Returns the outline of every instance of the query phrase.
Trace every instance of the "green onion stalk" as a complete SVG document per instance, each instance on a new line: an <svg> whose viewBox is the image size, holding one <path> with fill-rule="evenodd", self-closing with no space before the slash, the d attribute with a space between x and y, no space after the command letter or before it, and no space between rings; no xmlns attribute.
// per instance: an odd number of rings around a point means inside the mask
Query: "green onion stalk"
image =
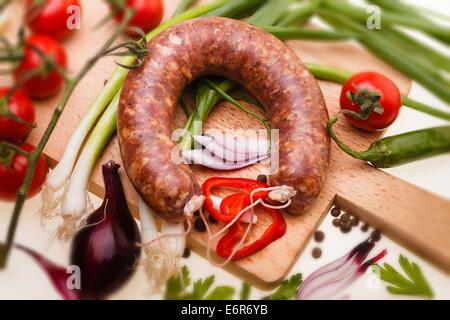
<svg viewBox="0 0 450 320"><path fill-rule="evenodd" d="M371 4L377 5L387 10L411 16L411 19L422 19L434 23L429 18L424 16L423 13L425 13L429 16L435 17L442 20L447 22L450 21L450 16L440 12L432 10L423 6L415 6L408 4L401 0L391 1L393 0L368 0Z"/></svg>
<svg viewBox="0 0 450 320"><path fill-rule="evenodd" d="M322 0L306 0L308 1L295 2L289 6L287 11L286 9L283 14L279 18L275 26L282 27L290 27L297 26L306 22L310 17L316 13L316 11L320 6Z"/></svg>
<svg viewBox="0 0 450 320"><path fill-rule="evenodd" d="M358 40L368 49L380 58L401 72L419 83L446 102L450 102L450 89L449 91L450 82L437 73L435 69L425 64L420 60L410 55L408 51L404 50L382 36L382 35L367 29L358 23L350 19L345 16L328 9L319 9L320 16L337 28L342 28L347 31L358 34Z"/></svg>
<svg viewBox="0 0 450 320"><path fill-rule="evenodd" d="M125 29L128 23L134 14L133 10L127 10L123 20L119 27L114 33L97 52L96 54L92 56L75 76L71 77L64 73L65 87L60 99L57 104L49 123L34 151L27 153L22 152L17 146L4 142L0 143L0 149L4 150L10 150L21 153L28 160L28 164L23 183L17 192L17 196L10 223L8 229L5 243L0 243L0 268L4 268L7 263L9 255L13 245L18 224L25 201L32 182L37 163L53 132L60 119L71 96L77 86L100 58L106 55L112 55L111 48L114 42ZM116 46L115 48L120 49Z"/></svg>
<svg viewBox="0 0 450 320"><path fill-rule="evenodd" d="M430 35L446 44L450 44L450 28L446 26L434 23L427 19L422 19L417 15L415 19L408 15L401 13L386 11L382 11L382 21L390 25L397 25L411 28L425 32ZM322 0L323 5L337 14L341 14L361 22L366 22L368 18L368 14L364 8L351 5L348 1L344 0L337 1L333 0Z"/></svg>

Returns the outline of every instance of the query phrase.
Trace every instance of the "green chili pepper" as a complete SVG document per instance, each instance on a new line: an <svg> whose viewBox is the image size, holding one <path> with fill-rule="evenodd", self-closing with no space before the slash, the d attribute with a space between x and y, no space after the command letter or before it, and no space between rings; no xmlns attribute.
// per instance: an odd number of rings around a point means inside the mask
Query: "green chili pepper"
<svg viewBox="0 0 450 320"><path fill-rule="evenodd" d="M338 120L338 114L330 119L327 126L329 134L341 149L348 154L358 159L369 162L374 166L380 168L390 168L449 152L450 152L450 126L437 127L409 132L384 138L376 141L365 151L356 151L351 148L338 139L333 129Z"/></svg>

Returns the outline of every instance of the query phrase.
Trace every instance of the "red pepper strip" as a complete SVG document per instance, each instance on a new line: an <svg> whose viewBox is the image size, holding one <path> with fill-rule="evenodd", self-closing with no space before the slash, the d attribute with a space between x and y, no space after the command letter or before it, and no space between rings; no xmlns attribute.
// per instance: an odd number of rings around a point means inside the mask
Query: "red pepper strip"
<svg viewBox="0 0 450 320"><path fill-rule="evenodd" d="M237 251L231 260L236 260L248 257L262 250L275 241L282 237L286 232L286 224L284 219L279 210L269 208L265 208L270 214L272 218L272 223L259 239ZM231 256L236 245L240 242L244 235L246 228L242 223L236 222L230 229L226 235L220 239L216 248L216 252L218 256L226 259ZM249 205L250 201L246 202L241 199L242 205L241 207L235 206L234 210L238 210L235 214L239 212ZM248 194L243 194L242 197L248 196Z"/></svg>
<svg viewBox="0 0 450 320"><path fill-rule="evenodd" d="M250 204L250 193L236 193L229 196L222 200L220 207L221 213L225 215L234 217ZM269 192L257 192L253 197L254 202L260 199L264 199L268 197Z"/></svg>
<svg viewBox="0 0 450 320"><path fill-rule="evenodd" d="M202 187L202 192L205 197L204 207L209 213L212 217L218 221L227 223L232 221L236 215L240 212L238 211L231 215L223 213L215 209L213 203L211 199L211 193L212 189L219 187L223 187L233 189L237 189L243 191L251 192L256 189L263 188L268 188L269 186L256 180L247 179L241 178L234 178L214 177L205 181ZM259 193L254 195L254 199L259 199L256 197L264 198L268 196L268 192L262 192L261 196ZM242 207L243 210L246 206Z"/></svg>

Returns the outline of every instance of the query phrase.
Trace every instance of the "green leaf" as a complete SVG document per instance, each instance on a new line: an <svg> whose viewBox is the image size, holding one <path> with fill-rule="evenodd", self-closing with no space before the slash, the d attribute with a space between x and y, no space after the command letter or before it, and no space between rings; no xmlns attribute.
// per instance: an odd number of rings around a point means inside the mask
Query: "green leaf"
<svg viewBox="0 0 450 320"><path fill-rule="evenodd" d="M187 267L183 266L181 274L181 279L179 275L171 277L167 282L166 285L165 299L168 300L175 300L180 299L186 288L190 285L191 281L190 277L190 273Z"/></svg>
<svg viewBox="0 0 450 320"><path fill-rule="evenodd" d="M302 274L298 273L293 276L289 279L282 282L282 283L276 291L271 295L263 299L268 300L290 300L295 298L300 287L303 281L302 280Z"/></svg>
<svg viewBox="0 0 450 320"><path fill-rule="evenodd" d="M214 289L206 298L206 300L231 300L235 294L235 290L233 287L227 286L219 286Z"/></svg>
<svg viewBox="0 0 450 320"><path fill-rule="evenodd" d="M240 293L240 300L249 300L250 295L251 291L251 287L252 288L250 284L246 282L245 281L242 285L242 287Z"/></svg>
<svg viewBox="0 0 450 320"><path fill-rule="evenodd" d="M390 293L394 295L400 295L417 296L432 299L434 294L428 282L424 276L419 266L415 263L411 262L404 256L400 254L399 261L399 265L408 278L396 270L390 265L386 263L382 266L379 266L380 272L380 278L384 281L390 284L386 289Z"/></svg>
<svg viewBox="0 0 450 320"><path fill-rule="evenodd" d="M166 286L165 299L168 300L231 300L235 293L235 289L228 286L219 286L213 289L212 288L215 281L215 276L210 276L204 279L200 279L194 282L192 286L191 285L192 282L188 268L185 265L182 269L181 276L177 275L172 277L167 281ZM188 289L192 287L191 290Z"/></svg>

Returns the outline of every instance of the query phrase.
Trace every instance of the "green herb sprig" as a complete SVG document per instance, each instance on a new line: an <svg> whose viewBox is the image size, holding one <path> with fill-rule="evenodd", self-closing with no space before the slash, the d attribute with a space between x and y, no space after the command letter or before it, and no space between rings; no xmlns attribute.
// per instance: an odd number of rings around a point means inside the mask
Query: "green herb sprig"
<svg viewBox="0 0 450 320"><path fill-rule="evenodd" d="M379 267L380 273L380 279L390 284L386 289L390 293L394 295L401 295L416 296L431 299L435 296L429 284L419 266L415 263L410 261L404 256L400 254L399 261L400 266L406 275L407 277L397 271L390 265L386 263L382 266L375 266L375 272Z"/></svg>

